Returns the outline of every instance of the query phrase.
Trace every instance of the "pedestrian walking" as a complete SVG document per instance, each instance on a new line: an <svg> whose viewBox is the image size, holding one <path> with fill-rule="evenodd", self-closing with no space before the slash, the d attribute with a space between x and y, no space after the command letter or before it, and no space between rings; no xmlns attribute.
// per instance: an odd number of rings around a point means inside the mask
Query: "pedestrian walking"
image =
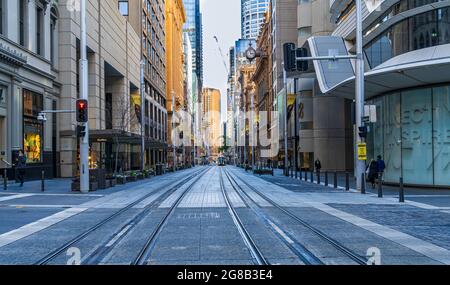
<svg viewBox="0 0 450 285"><path fill-rule="evenodd" d="M385 161L383 160L381 155L380 154L377 158L377 169L379 181L379 183L382 183L382 179L384 174L384 172L386 168Z"/></svg>
<svg viewBox="0 0 450 285"><path fill-rule="evenodd" d="M315 162L315 168L317 173L321 173L320 172L322 168L322 165L320 159L317 159Z"/></svg>
<svg viewBox="0 0 450 285"><path fill-rule="evenodd" d="M377 162L374 160L372 160L366 169L366 173L368 174L368 179L371 184L373 189L375 189L375 186L376 180L378 177L378 169Z"/></svg>
<svg viewBox="0 0 450 285"><path fill-rule="evenodd" d="M26 167L26 163L27 159L22 150L19 150L19 154L16 163L16 168L18 172L18 179L20 183L20 187L23 187L26 172L25 171Z"/></svg>

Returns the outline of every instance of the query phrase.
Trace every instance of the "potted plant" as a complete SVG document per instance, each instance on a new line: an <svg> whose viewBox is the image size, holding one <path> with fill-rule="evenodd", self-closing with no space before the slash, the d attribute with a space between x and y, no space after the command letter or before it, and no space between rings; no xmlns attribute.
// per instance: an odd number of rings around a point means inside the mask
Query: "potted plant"
<svg viewBox="0 0 450 285"><path fill-rule="evenodd" d="M133 170L130 174L130 176L128 177L131 182L133 182L137 181L137 173L134 171Z"/></svg>
<svg viewBox="0 0 450 285"><path fill-rule="evenodd" d="M110 174L106 176L106 180L109 181L109 187L115 187L117 184L117 180L115 176Z"/></svg>
<svg viewBox="0 0 450 285"><path fill-rule="evenodd" d="M143 172L138 172L137 171L136 176L138 180L143 180L144 179L144 175Z"/></svg>
<svg viewBox="0 0 450 285"><path fill-rule="evenodd" d="M122 185L126 184L127 182L127 177L123 175L118 175L116 176L117 184Z"/></svg>
<svg viewBox="0 0 450 285"><path fill-rule="evenodd" d="M74 178L72 181L71 187L71 191L75 192L80 191L80 182L79 178Z"/></svg>

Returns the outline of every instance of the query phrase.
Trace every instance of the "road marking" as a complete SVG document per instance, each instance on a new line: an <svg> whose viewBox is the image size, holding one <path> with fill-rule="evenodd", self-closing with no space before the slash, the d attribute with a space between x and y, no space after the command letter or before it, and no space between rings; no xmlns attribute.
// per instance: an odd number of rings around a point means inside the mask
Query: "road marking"
<svg viewBox="0 0 450 285"><path fill-rule="evenodd" d="M132 226L133 225L128 225L117 234L113 239L109 241L107 245L106 243L106 247L110 247L116 243L118 239L122 237Z"/></svg>
<svg viewBox="0 0 450 285"><path fill-rule="evenodd" d="M60 193L62 194L52 193L31 193L27 194L15 192L9 192L6 194L21 195L42 196L51 196L70 197L103 197L106 195L98 194L68 194Z"/></svg>
<svg viewBox="0 0 450 285"><path fill-rule="evenodd" d="M294 244L294 241L288 237L284 231L283 231L276 225L271 221L270 220L268 221L271 227L279 234L290 244Z"/></svg>
<svg viewBox="0 0 450 285"><path fill-rule="evenodd" d="M71 208L78 207L78 205L30 205L12 204L0 204L0 207L19 208L57 208L55 209L62 208Z"/></svg>
<svg viewBox="0 0 450 285"><path fill-rule="evenodd" d="M2 197L0 198L0 202L11 200L23 198L29 197L35 195L33 194L17 194L15 195L8 196L6 197Z"/></svg>
<svg viewBox="0 0 450 285"><path fill-rule="evenodd" d="M6 233L0 235L0 248L27 237L33 234L41 231L71 217L79 214L89 209L87 208L72 208L57 213L32 223L23 226L19 228Z"/></svg>
<svg viewBox="0 0 450 285"><path fill-rule="evenodd" d="M450 251L446 249L399 231L390 228L342 211L336 209L324 204L311 202L309 204L313 207L331 215L355 225L401 245L442 263L450 266Z"/></svg>

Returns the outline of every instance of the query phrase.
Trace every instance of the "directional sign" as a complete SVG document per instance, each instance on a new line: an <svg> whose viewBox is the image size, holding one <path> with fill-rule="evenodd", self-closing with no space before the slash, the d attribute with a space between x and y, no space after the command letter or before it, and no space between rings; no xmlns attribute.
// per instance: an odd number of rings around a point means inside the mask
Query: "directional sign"
<svg viewBox="0 0 450 285"><path fill-rule="evenodd" d="M358 160L362 161L366 161L367 159L367 144L365 143L362 143L358 144Z"/></svg>

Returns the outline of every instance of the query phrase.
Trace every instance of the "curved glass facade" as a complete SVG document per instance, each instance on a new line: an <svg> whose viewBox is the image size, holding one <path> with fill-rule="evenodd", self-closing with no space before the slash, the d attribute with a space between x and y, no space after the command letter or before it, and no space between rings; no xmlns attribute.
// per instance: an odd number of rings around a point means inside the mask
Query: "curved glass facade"
<svg viewBox="0 0 450 285"><path fill-rule="evenodd" d="M407 90L400 92L387 94L368 101L366 104L377 105L377 123L371 125L368 140L368 146L369 160L381 154L386 162L386 172L384 177L387 182L398 183L399 177L403 177L406 184L417 185L450 186L450 84L447 85Z"/></svg>
<svg viewBox="0 0 450 285"><path fill-rule="evenodd" d="M450 43L450 7L439 9L416 15L398 22L365 46L365 53L371 68L373 68L394 57L418 49Z"/></svg>

